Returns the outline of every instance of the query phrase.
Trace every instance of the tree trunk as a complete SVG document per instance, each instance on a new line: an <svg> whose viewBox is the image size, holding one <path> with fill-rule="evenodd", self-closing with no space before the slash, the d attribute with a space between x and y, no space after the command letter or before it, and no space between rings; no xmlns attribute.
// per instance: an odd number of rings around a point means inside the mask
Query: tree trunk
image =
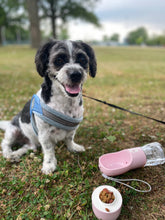
<svg viewBox="0 0 165 220"><path fill-rule="evenodd" d="M57 35L56 20L56 15L55 4L57 4L57 2L52 0L51 2L50 0L50 4L51 16L51 22L52 30L53 38L56 39L57 39Z"/></svg>
<svg viewBox="0 0 165 220"><path fill-rule="evenodd" d="M0 25L0 47L2 44L2 27Z"/></svg>
<svg viewBox="0 0 165 220"><path fill-rule="evenodd" d="M56 39L57 39L56 26L56 21L54 17L52 17L51 20L52 26L52 30L53 38Z"/></svg>
<svg viewBox="0 0 165 220"><path fill-rule="evenodd" d="M32 48L38 48L40 46L41 42L41 37L39 21L38 10L38 0L26 0L27 8L29 16L30 25L30 29L31 43Z"/></svg>

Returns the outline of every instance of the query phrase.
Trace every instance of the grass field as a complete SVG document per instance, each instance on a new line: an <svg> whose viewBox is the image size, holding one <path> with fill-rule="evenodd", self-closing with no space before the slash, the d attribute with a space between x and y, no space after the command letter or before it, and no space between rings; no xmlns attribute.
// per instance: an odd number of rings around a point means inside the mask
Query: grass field
<svg viewBox="0 0 165 220"><path fill-rule="evenodd" d="M43 156L41 151L34 154L31 152L24 156L19 163L11 163L7 161L0 155L0 219L15 219L19 220L24 219L84 219L96 219L92 211L91 202L91 195L94 188L100 185L107 184L114 186L121 192L123 199L123 206L119 220L161 220L165 219L165 165L142 168L128 172L118 177L121 178L138 178L149 182L153 190L149 193L138 193L124 186L106 180L102 177L98 168L98 157L105 153L112 152L124 149L143 145L155 141L160 142L165 148L165 126L160 124L116 110L90 100L84 99L84 104L85 108L84 119L80 126L76 135L76 141L85 146L86 152L79 155L68 153L64 144L60 142L56 149L56 155L58 162L58 168L56 172L51 175L46 176L41 173L42 160ZM105 48L97 47L95 49L98 62L98 74L95 79L88 79L84 87L84 93L153 117L160 119L165 120L165 48L113 48L109 47ZM36 51L26 47L19 47L14 46L0 48L0 119L7 120L11 119L22 107L25 103L39 88L42 80L36 72L34 64L34 56ZM136 182L132 182L132 186L140 187L144 189L145 185L140 185ZM3 132L0 132L0 142L3 137Z"/></svg>

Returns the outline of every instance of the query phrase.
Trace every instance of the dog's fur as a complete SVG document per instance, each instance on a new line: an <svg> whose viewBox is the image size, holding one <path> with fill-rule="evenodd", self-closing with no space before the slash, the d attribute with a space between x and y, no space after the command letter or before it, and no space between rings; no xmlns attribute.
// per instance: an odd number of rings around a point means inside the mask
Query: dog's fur
<svg viewBox="0 0 165 220"><path fill-rule="evenodd" d="M83 116L82 91L82 87L87 77L88 72L91 77L95 77L96 73L96 61L94 51L90 46L83 42L65 41L50 41L41 47L38 51L35 58L36 68L41 77L44 77L44 82L37 94L42 101L50 107L73 118L78 118ZM84 147L79 145L74 142L74 137L76 130L70 131L59 129L48 124L35 115L36 124L38 131L38 136L36 136L32 127L31 123L29 110L30 106L30 101L28 101L21 112L15 116L11 122L7 121L0 121L0 128L5 130L5 136L1 144L4 157L12 161L19 161L20 157L30 149L36 150L37 146L41 145L43 151L44 157L42 171L43 173L48 174L52 172L56 169L57 161L55 155L55 145L58 141L65 140L68 150L74 152L81 152L85 150ZM17 150L13 151L11 147L16 144L22 147Z"/></svg>

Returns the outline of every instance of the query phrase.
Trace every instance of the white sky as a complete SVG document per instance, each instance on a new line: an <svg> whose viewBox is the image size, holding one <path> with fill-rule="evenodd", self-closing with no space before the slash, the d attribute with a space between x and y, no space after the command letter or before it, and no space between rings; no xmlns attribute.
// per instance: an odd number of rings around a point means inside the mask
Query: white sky
<svg viewBox="0 0 165 220"><path fill-rule="evenodd" d="M100 21L102 28L97 28L90 24L76 20L69 23L69 33L70 39L75 40L90 40L94 39L97 40L101 40L104 35L110 36L114 33L119 33L121 42L125 38L128 32L141 26L146 27L150 35L163 33L165 30L165 0L101 0L97 4L94 10Z"/></svg>

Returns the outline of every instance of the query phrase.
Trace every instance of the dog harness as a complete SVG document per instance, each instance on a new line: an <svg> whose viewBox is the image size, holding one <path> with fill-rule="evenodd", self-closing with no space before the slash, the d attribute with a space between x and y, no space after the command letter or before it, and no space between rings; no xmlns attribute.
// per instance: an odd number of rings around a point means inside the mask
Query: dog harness
<svg viewBox="0 0 165 220"><path fill-rule="evenodd" d="M47 105L43 103L37 95L33 95L30 106L30 116L33 129L36 135L38 135L38 131L35 120L34 115L36 115L40 118L45 122L51 125L64 130L70 131L76 129L81 121L83 120L83 117L77 118L73 118L55 110L51 108Z"/></svg>

